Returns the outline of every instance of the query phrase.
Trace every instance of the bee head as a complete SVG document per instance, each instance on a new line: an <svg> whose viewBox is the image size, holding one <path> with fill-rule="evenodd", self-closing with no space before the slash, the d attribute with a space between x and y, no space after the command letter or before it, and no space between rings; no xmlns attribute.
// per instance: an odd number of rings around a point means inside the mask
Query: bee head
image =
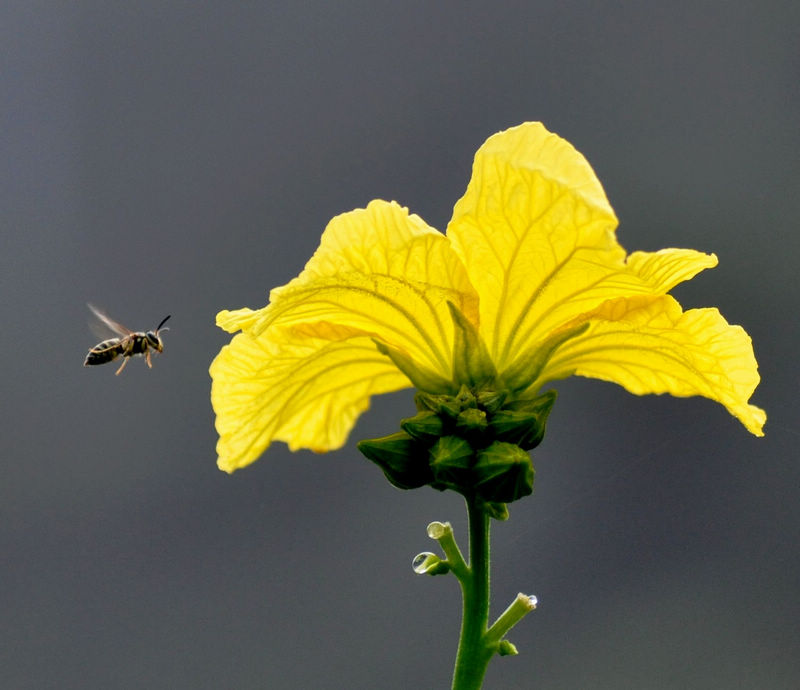
<svg viewBox="0 0 800 690"><path fill-rule="evenodd" d="M161 329L165 322L169 319L171 314L164 318L155 330L145 332L146 339L149 345L159 352L163 352L163 343L159 335L162 330L170 330L166 328Z"/></svg>

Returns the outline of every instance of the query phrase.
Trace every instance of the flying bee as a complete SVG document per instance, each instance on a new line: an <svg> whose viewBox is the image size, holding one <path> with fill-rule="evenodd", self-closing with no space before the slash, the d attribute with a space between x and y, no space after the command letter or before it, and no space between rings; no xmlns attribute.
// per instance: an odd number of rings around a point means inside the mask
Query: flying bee
<svg viewBox="0 0 800 690"><path fill-rule="evenodd" d="M85 359L84 366L99 365L109 362L121 356L124 360L115 374L119 375L127 363L129 358L136 355L143 355L148 366L152 368L150 348L158 352L163 352L163 342L159 332L169 330L162 327L171 315L166 316L154 330L143 332L134 332L110 318L94 306L89 304L90 309L98 320L108 329L118 336L104 340L90 349Z"/></svg>

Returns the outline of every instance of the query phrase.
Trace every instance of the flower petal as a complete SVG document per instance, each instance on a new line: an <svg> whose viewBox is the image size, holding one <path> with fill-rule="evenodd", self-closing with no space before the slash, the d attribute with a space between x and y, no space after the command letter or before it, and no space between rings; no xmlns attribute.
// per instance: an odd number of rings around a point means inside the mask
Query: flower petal
<svg viewBox="0 0 800 690"><path fill-rule="evenodd" d="M508 357L509 361L503 373L507 382L528 387L532 380L531 374L538 376L538 367L544 363L543 357L550 357L545 345L558 344L566 337L572 337L577 324L585 324L592 311L609 300L640 295L659 296L664 294L678 283L691 278L700 271L718 264L716 256L685 249L666 249L656 252L634 252L620 269L609 269L604 276L599 274L595 283L582 282L580 270L574 274L574 292L569 292L566 278L570 272L565 270L561 279L553 281L550 291L537 296L538 300L527 313L538 312L538 319L520 320L515 339L517 345ZM551 299L558 289L563 293L557 300Z"/></svg>
<svg viewBox="0 0 800 690"><path fill-rule="evenodd" d="M624 269L625 251L617 244L614 233L617 221L600 184L586 160L568 142L549 132L539 123L527 123L494 135L476 152L472 176L465 195L457 202L447 233L467 269L471 281L481 295L480 312L482 334L499 370L503 369L519 344L519 330L538 321L554 302L562 301L569 310L569 297L582 285L592 285L612 271ZM586 307L582 304L573 315Z"/></svg>
<svg viewBox="0 0 800 690"><path fill-rule="evenodd" d="M584 312L590 311L609 299L640 294L660 295L706 268L716 265L716 257L691 250L668 249L653 253L636 252L627 259L615 236L616 218L588 161L569 144L537 123L527 123L490 137L476 154L472 178L464 196L457 204L447 232L480 295L481 331L501 373L529 348Z"/></svg>
<svg viewBox="0 0 800 690"><path fill-rule="evenodd" d="M656 297L642 296L610 300L585 317L590 325L587 330L562 344L554 353L541 374L537 387L549 380L559 379L573 374L615 382L634 394L665 393L681 397L700 395L722 403L753 435L762 436L766 413L748 402L760 379L750 337L741 327L729 324L716 309L694 309L683 312L678 302L668 295Z"/></svg>
<svg viewBox="0 0 800 690"><path fill-rule="evenodd" d="M369 407L370 395L406 388L410 382L377 349L370 338L353 330L321 324L316 332L309 326L300 330L273 328L257 336L246 333L237 334L220 352L210 367L212 382L211 399L216 415L218 466L230 473L255 461L274 440L285 441L291 449L308 448L321 452L341 447L359 415Z"/></svg>
<svg viewBox="0 0 800 690"><path fill-rule="evenodd" d="M452 376L453 329L447 302L451 301L469 318L477 323L477 295L446 237L395 203L376 200L366 207L337 216L329 224L322 237L320 246L299 276L286 285L271 291L270 303L252 323L247 313L241 317L258 334L272 327L321 322L333 323L366 333L405 353L418 364L448 379Z"/></svg>

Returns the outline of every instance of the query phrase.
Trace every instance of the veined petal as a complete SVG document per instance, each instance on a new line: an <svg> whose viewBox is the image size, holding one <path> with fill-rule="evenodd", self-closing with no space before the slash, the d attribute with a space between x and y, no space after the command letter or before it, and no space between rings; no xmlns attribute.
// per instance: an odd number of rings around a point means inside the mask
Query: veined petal
<svg viewBox="0 0 800 690"><path fill-rule="evenodd" d="M447 232L481 296L481 331L500 371L504 370L527 349L546 338L554 330L610 299L641 294L660 295L702 270L716 265L717 257L692 250L667 249L652 253L636 252L626 259L624 250L617 242L614 231L617 221L600 184L588 163L572 146L537 123L529 123L492 136L476 154L472 178L465 195L457 204Z"/></svg>
<svg viewBox="0 0 800 690"><path fill-rule="evenodd" d="M581 272L575 273L574 290L570 292L565 280L553 281L552 289L536 296L535 308L539 319L523 318L532 313L533 309L523 312L515 338L516 345L507 358L508 364L505 371L513 378L513 372L525 372L542 351L542 344L550 341L554 333L574 331L576 322L584 323L594 309L610 300L640 295L661 296L679 283L689 279L704 269L716 266L717 256L686 249L664 249L656 252L634 252L619 269L609 269L593 283L580 280ZM560 290L563 294L553 299Z"/></svg>
<svg viewBox="0 0 800 690"><path fill-rule="evenodd" d="M328 225L322 237L320 246L299 276L286 285L270 292L270 304L253 321L248 313L239 317L257 335L270 328L324 322L356 329L406 353L415 362L449 379L452 373L453 330L447 302L451 301L476 324L478 319L477 295L446 237L395 203L376 200L366 207L337 216Z"/></svg>
<svg viewBox="0 0 800 690"><path fill-rule="evenodd" d="M472 176L465 195L457 202L447 232L481 298L480 307L481 332L498 368L502 371L519 346L519 331L538 321L554 302L563 302L566 295L575 293L581 285L592 285L607 275L608 270L624 270L625 251L617 244L614 232L617 221L601 186L589 164L568 142L549 132L539 123L527 123L491 136L476 153Z"/></svg>
<svg viewBox="0 0 800 690"><path fill-rule="evenodd" d="M326 337L319 337L312 327L307 326L300 330L273 328L256 336L246 332L237 335L220 352L211 365L212 386L211 399L216 415L218 466L230 473L255 461L275 439L286 442L291 450L306 448L321 452L341 447L359 415L369 407L370 396L407 387L410 382L393 365L389 359L379 353L370 337L344 327L322 324L317 327Z"/></svg>
<svg viewBox="0 0 800 690"><path fill-rule="evenodd" d="M694 309L685 312L670 295L654 297L641 296L611 300L584 317L589 323L588 329L560 346L547 363L537 385L573 374L615 382L634 394L665 393L681 397L700 395L722 403L753 435L762 436L766 413L748 402L760 379L750 337L741 327L728 324L716 308Z"/></svg>

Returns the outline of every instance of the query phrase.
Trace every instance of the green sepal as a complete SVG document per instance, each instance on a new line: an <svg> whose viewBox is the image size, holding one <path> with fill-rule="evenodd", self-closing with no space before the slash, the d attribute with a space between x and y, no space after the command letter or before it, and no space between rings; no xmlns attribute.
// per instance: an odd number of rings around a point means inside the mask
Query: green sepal
<svg viewBox="0 0 800 690"><path fill-rule="evenodd" d="M372 339L380 353L389 357L402 373L406 375L416 389L433 393L444 394L457 392L454 384L438 374L426 368L417 365L407 354L376 339Z"/></svg>
<svg viewBox="0 0 800 690"><path fill-rule="evenodd" d="M490 417L488 425L490 431L495 439L517 445L524 450L530 450L539 445L544 437L546 422L557 396L556 391L551 390L535 398L516 401L507 408L497 411Z"/></svg>
<svg viewBox="0 0 800 690"><path fill-rule="evenodd" d="M501 375L499 388L514 391L522 391L530 387L536 380L555 350L565 342L585 332L589 327L589 322L583 323L558 331L549 338L545 342L534 349L529 349L520 354L517 358Z"/></svg>
<svg viewBox="0 0 800 690"><path fill-rule="evenodd" d="M481 388L495 381L497 374L495 366L483 340L475 327L453 303L448 301L448 305L454 326L453 369L453 377L455 381L465 384L473 388Z"/></svg>
<svg viewBox="0 0 800 690"><path fill-rule="evenodd" d="M471 468L474 463L475 455L472 446L464 439L457 436L446 436L439 439L430 449L430 469L432 470L435 483L433 484L434 488L439 488L437 484L460 491L470 486L472 481Z"/></svg>
<svg viewBox="0 0 800 690"><path fill-rule="evenodd" d="M435 412L428 410L423 410L413 417L402 420L400 424L401 429L417 440L429 446L444 435L444 431L445 425L441 417Z"/></svg>
<svg viewBox="0 0 800 690"><path fill-rule="evenodd" d="M357 445L360 452L380 467L389 482L400 489L411 489L421 487L433 481L433 475L428 462L428 448L403 431L402 431L382 438L362 440Z"/></svg>
<svg viewBox="0 0 800 690"><path fill-rule="evenodd" d="M478 452L476 462L473 468L475 491L487 502L511 502L532 493L534 481L534 469L528 454L518 446L506 442L496 441L488 447Z"/></svg>

